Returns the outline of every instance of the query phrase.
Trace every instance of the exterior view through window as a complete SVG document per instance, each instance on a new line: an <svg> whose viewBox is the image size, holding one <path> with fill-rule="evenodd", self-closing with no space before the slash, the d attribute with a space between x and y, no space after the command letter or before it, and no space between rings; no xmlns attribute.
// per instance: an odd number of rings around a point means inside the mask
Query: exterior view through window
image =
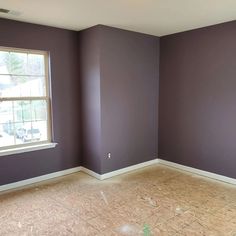
<svg viewBox="0 0 236 236"><path fill-rule="evenodd" d="M0 150L8 149L23 146L27 146L38 143L45 143L51 141L50 112L50 105L48 75L48 53L39 51L29 51L21 49L3 48L0 47Z"/></svg>

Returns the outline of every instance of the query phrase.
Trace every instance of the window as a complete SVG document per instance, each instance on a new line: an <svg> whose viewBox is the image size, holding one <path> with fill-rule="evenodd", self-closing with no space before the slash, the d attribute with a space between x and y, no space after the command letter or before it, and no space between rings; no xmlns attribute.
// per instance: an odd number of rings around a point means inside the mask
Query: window
<svg viewBox="0 0 236 236"><path fill-rule="evenodd" d="M51 130L50 107L48 68L48 53L43 51L29 51L21 49L4 48L0 47L0 151L13 148L29 146L37 144L51 143Z"/></svg>

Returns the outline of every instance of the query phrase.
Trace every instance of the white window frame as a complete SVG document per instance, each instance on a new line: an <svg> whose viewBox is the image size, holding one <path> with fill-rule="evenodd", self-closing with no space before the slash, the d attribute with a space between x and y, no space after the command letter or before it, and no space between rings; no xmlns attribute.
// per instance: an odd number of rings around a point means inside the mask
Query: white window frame
<svg viewBox="0 0 236 236"><path fill-rule="evenodd" d="M21 53L41 55L45 56L44 57L44 66L45 74L44 76L45 80L46 94L47 95L38 97L39 96L19 97L6 97L4 98L0 97L0 102L9 101L18 101L22 100L26 101L41 100L46 102L47 110L47 140L43 141L37 141L21 144L17 144L1 147L0 148L0 156L9 155L16 153L23 153L23 152L39 150L43 149L52 148L56 146L57 144L52 142L52 125L51 102L50 82L49 63L49 52L45 51L36 50L32 50L16 48L6 47L1 47L0 45L0 51L12 52ZM18 75L10 74L0 74L1 75L9 75L16 76ZM16 138L15 135L15 127L14 130L14 138ZM23 76L32 76L27 74ZM14 124L14 119L13 122Z"/></svg>

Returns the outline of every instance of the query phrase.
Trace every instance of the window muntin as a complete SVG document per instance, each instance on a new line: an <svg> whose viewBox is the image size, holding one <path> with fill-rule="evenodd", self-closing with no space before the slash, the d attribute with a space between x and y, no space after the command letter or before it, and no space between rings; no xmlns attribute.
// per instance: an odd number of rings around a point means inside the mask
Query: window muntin
<svg viewBox="0 0 236 236"><path fill-rule="evenodd" d="M48 74L48 53L43 51L33 51L0 47L0 150L15 148L19 146L26 146L44 143L51 142L51 131L50 104Z"/></svg>

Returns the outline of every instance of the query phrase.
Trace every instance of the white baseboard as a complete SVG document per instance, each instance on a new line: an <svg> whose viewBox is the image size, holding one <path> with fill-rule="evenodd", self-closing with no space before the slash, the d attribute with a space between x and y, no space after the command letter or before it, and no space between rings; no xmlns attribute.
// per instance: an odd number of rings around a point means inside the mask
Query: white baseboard
<svg viewBox="0 0 236 236"><path fill-rule="evenodd" d="M17 188L25 187L25 186L29 185L54 178L74 173L81 171L89 175L94 177L99 180L103 180L119 175L136 170L159 163L170 167L175 168L195 174L213 179L236 185L236 179L213 173L186 166L179 164L167 161L160 159L155 159L153 160L134 165L114 171L104 174L99 174L84 167L77 167L73 168L44 175L37 177L8 184L0 186L0 192L3 191L11 190Z"/></svg>
<svg viewBox="0 0 236 236"><path fill-rule="evenodd" d="M14 189L24 187L28 185L29 185L47 180L49 180L53 178L59 177L81 171L100 180L102 180L113 177L114 176L126 173L135 170L158 163L158 162L159 161L156 159L149 161L135 165L124 168L111 172L104 174L101 175L82 166L69 169L52 173L45 175L40 176L24 180L0 186L0 192Z"/></svg>
<svg viewBox="0 0 236 236"><path fill-rule="evenodd" d="M175 168L195 174L206 177L216 180L228 183L235 185L236 185L236 179L232 178L217 174L210 172L205 171L198 169L186 166L172 162L160 159L158 159L160 164L162 164L171 167Z"/></svg>
<svg viewBox="0 0 236 236"><path fill-rule="evenodd" d="M29 185L43 181L58 177L59 177L70 174L77 172L81 170L81 167L77 167L69 169L68 169L61 171L56 172L45 175L40 176L24 180L0 186L0 192L3 191L11 190L17 188L24 187L28 185Z"/></svg>
<svg viewBox="0 0 236 236"><path fill-rule="evenodd" d="M81 171L98 179L99 180L103 180L119 175L132 171L142 168L158 163L158 159L154 159L154 160L149 161L134 165L124 168L114 171L106 173L107 174L99 174L84 167L81 167Z"/></svg>
<svg viewBox="0 0 236 236"><path fill-rule="evenodd" d="M155 160L152 160L138 164L134 165L124 168L117 170L104 174L100 175L100 179L102 180L106 179L119 175L132 171L142 168L155 164L157 164L159 162L158 159L153 159Z"/></svg>
<svg viewBox="0 0 236 236"><path fill-rule="evenodd" d="M101 178L101 175L95 172L84 167L81 167L81 171L93 177L94 177L99 180L103 180Z"/></svg>

